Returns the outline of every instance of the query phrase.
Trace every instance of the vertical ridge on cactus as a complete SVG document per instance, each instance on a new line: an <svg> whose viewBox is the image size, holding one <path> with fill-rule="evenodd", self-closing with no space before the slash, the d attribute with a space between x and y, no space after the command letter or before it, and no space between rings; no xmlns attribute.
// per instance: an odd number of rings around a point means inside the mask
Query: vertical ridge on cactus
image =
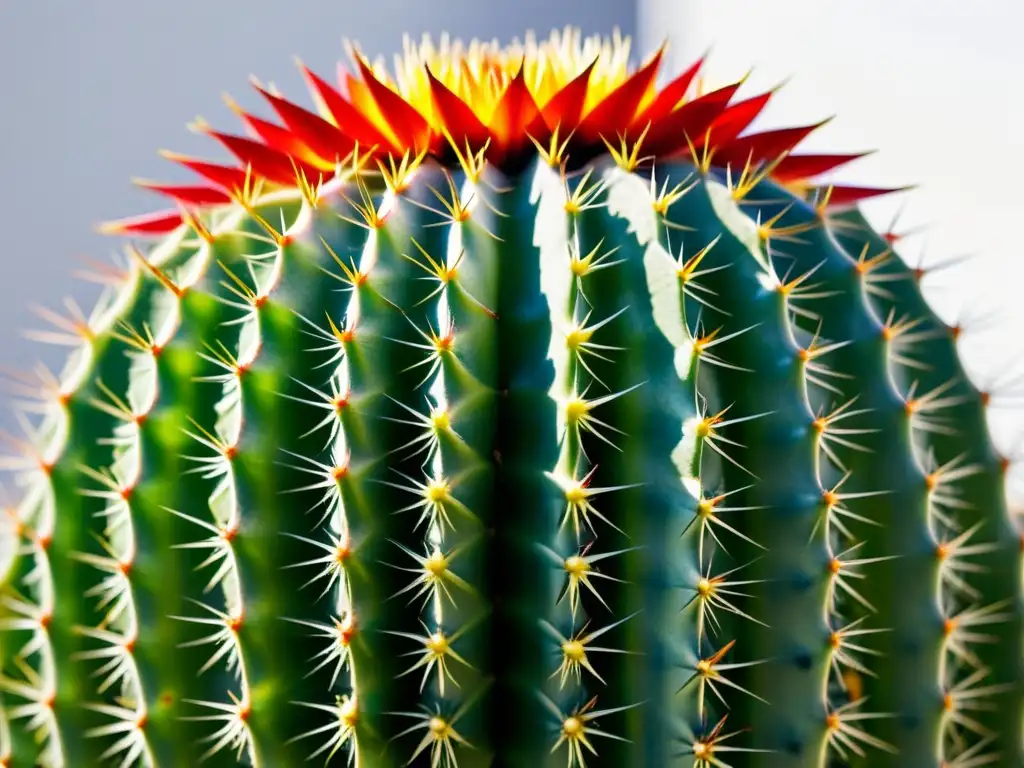
<svg viewBox="0 0 1024 768"><path fill-rule="evenodd" d="M625 38L590 38L571 30L519 43L410 42L390 73L355 50L335 83L299 64L315 104L309 110L256 82L275 120L234 107L246 135L196 124L235 158L221 162L164 153L199 177L194 184L139 183L172 201L172 209L105 225L135 241L94 312L50 317L57 330L40 338L74 348L65 370L28 386L24 436L7 462L19 485L4 518L0 764L14 766L296 766L310 761L367 768L507 765L765 767L1017 765L1024 761L1021 533L1003 488L1010 461L995 450L985 421L989 398L965 376L952 330L927 305L916 271L895 253L895 236L873 230L856 204L885 190L818 181L861 155L796 152L818 125L749 132L772 93L736 100L740 82L703 93L697 63L660 86L661 50L635 67Z"/></svg>

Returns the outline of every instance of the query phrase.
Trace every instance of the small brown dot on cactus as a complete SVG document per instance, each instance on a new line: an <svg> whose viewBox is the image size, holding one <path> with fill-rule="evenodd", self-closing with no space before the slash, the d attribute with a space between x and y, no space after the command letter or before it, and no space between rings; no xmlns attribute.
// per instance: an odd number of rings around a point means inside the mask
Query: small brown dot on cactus
<svg viewBox="0 0 1024 768"><path fill-rule="evenodd" d="M351 543L350 538L346 535L334 549L334 559L337 564L343 565L347 559L351 554Z"/></svg>
<svg viewBox="0 0 1024 768"><path fill-rule="evenodd" d="M335 338L342 344L350 344L355 340L356 334L356 329L352 327L341 329L332 326Z"/></svg>
<svg viewBox="0 0 1024 768"><path fill-rule="evenodd" d="M356 632L356 622L354 616L350 611L341 622L335 620L338 628L339 636L339 641L345 646L349 645Z"/></svg>
<svg viewBox="0 0 1024 768"><path fill-rule="evenodd" d="M440 352L446 352L451 351L454 345L455 337L455 333L454 329L450 329L442 336L438 336L435 340L435 347Z"/></svg>

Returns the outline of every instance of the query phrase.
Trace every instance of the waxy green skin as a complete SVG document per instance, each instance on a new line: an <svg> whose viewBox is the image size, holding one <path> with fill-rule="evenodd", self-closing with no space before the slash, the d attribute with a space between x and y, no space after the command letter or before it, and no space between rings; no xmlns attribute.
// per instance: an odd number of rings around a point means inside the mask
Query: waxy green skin
<svg viewBox="0 0 1024 768"><path fill-rule="evenodd" d="M855 210L827 216L767 181L734 195L723 171L670 162L628 173L607 161L567 179L540 161L510 180L489 167L478 179L427 163L397 196L372 179L330 182L313 205L296 192L205 218L203 229L179 231L137 260L106 315L96 315L80 366L69 366L39 445L46 467L29 473L13 527L3 640L4 754L9 765L288 766L314 761L371 768L406 765L566 765L574 726L587 726L587 766L955 766L992 753L1003 766L1024 761L1024 698L1012 685L1023 673L1020 536L1005 506L1002 463L988 439L983 398L965 379L952 339L897 256L871 261L890 247ZM583 638L586 666L560 673L574 638ZM589 580L568 591L570 567L587 560ZM424 643L445 651L443 676ZM442 588L420 590L427 576L442 576Z"/></svg>

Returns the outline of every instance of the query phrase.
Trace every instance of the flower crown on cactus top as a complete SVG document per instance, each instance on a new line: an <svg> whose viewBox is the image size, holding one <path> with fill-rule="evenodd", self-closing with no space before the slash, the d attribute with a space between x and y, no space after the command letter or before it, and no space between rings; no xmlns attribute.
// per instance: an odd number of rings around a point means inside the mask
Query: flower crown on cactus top
<svg viewBox="0 0 1024 768"><path fill-rule="evenodd" d="M201 185L179 185L139 182L187 207L228 204L256 178L273 187L299 188L320 183L357 168L383 171L399 182L428 157L450 167L479 168L483 163L513 174L537 156L571 171L604 154L630 170L654 161L684 156L702 167L729 167L737 174L757 172L815 200L820 206L836 208L896 190L847 185L815 185L813 180L868 153L800 154L792 150L826 122L745 134L776 91L734 101L743 79L705 93L700 72L703 56L661 88L657 83L665 49L664 45L638 68L630 60L630 39L619 35L583 37L578 29L568 28L540 41L531 36L507 46L474 40L467 45L443 36L438 44L426 35L418 46L407 37L391 74L383 61L372 62L351 43L347 44L354 67L339 65L336 84L298 63L316 106L308 110L254 79L254 87L269 103L280 122L260 118L227 98L249 135L222 132L199 119L193 126L223 145L238 162L228 166L167 151L164 155L202 177ZM163 235L183 223L181 211L166 211L107 224L107 232Z"/></svg>

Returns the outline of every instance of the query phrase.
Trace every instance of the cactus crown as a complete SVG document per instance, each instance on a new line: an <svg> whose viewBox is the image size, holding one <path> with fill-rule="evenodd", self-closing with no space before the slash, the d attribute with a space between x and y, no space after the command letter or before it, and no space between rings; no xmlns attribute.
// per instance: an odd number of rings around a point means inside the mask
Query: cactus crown
<svg viewBox="0 0 1024 768"><path fill-rule="evenodd" d="M200 119L195 127L221 143L239 161L237 166L224 166L168 152L164 154L203 177L203 186L142 183L186 206L228 203L249 189L252 177L265 186L310 189L322 181L359 170L382 170L392 187L400 187L426 158L476 177L485 163L511 176L523 170L538 154L551 166L571 172L604 155L629 171L674 157L692 159L701 169L732 167L737 174L771 178L794 192L812 196L822 207L843 205L892 190L832 185L819 190L809 180L859 158L862 154L792 154L792 150L824 122L756 133L744 133L769 102L772 91L733 102L742 80L705 93L699 78L702 58L660 88L656 85L665 46L637 68L629 59L630 39L617 36L584 38L570 27L540 43L531 36L506 47L474 40L467 45L444 38L437 44L427 35L418 46L406 39L404 53L396 57L393 76L381 61L371 63L353 44L347 42L355 72L339 67L338 86L299 64L315 103L315 112L300 107L271 88L253 83L281 120L269 123L227 99L246 127L249 137L217 131ZM178 212L170 211L106 224L107 232L168 233L183 222Z"/></svg>

